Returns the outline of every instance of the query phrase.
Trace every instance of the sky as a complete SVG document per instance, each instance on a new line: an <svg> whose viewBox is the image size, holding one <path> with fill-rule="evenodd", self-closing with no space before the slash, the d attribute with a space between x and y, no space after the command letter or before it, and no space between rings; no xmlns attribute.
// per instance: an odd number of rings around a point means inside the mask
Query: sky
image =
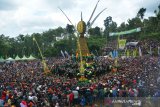
<svg viewBox="0 0 160 107"><path fill-rule="evenodd" d="M72 22L72 23L76 25L81 18L80 16L82 10L82 12L84 21L87 22L98 0L0 0L0 34L4 34L6 36L15 37L19 35L20 34L24 34L41 33L50 29L54 29L60 26L64 28L65 28L68 23L69 25L69 22L65 16L63 14L58 8L59 7L64 11ZM143 7L147 9L145 14L145 18L149 17L150 16L154 16L154 10L159 8L158 7L159 3L160 5L160 0L100 0L96 10L92 19L102 10L105 8L107 8L97 19L93 25L93 27L98 26L101 28L104 28L104 21L108 16L112 16L112 20L116 22L119 26L122 22L127 22L127 20L132 18L135 17L139 9Z"/></svg>

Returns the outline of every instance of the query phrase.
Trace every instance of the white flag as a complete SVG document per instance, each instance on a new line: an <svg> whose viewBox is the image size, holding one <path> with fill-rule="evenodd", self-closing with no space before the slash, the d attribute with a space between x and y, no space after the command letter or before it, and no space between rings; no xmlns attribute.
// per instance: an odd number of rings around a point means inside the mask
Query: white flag
<svg viewBox="0 0 160 107"><path fill-rule="evenodd" d="M152 55L152 47L150 45L150 55Z"/></svg>
<svg viewBox="0 0 160 107"><path fill-rule="evenodd" d="M139 56L142 56L142 52L140 46L139 49Z"/></svg>
<svg viewBox="0 0 160 107"><path fill-rule="evenodd" d="M67 56L67 57L71 57L70 56L66 50L65 53Z"/></svg>
<svg viewBox="0 0 160 107"><path fill-rule="evenodd" d="M65 57L65 56L62 50L61 49L61 53L63 57L64 59Z"/></svg>
<svg viewBox="0 0 160 107"><path fill-rule="evenodd" d="M160 47L158 47L158 55L160 55Z"/></svg>

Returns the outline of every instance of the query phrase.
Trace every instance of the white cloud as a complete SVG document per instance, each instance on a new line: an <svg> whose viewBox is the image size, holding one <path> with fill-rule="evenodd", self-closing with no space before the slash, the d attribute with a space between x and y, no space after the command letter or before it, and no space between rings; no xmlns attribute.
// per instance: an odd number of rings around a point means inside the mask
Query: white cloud
<svg viewBox="0 0 160 107"><path fill-rule="evenodd" d="M95 5L97 1L98 0L0 0L0 34L3 34L11 36L17 36L20 34L30 34L36 32L42 32L47 30L51 28L55 28L60 26L65 27L69 22L58 8L59 7L61 7L65 12L73 23L73 24L77 24L80 19L80 13L82 10L83 14L83 20L87 22ZM149 16L154 15L153 11L158 7L159 0L101 0L94 15L93 19L103 8L107 8L107 10L101 14L99 18L94 23L93 27L96 26L103 27L103 21L104 21L106 17L111 16L113 20L117 22L119 24L123 22L127 22L128 19L131 18L135 17L138 11L141 7L147 8L146 14L145 18Z"/></svg>

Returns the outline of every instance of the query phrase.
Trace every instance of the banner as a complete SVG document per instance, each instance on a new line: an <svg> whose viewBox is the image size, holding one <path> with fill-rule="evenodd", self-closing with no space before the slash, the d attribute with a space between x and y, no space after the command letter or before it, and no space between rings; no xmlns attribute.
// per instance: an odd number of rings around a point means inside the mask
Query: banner
<svg viewBox="0 0 160 107"><path fill-rule="evenodd" d="M126 40L127 39L119 39L118 43L119 45L119 49L124 49L125 48Z"/></svg>
<svg viewBox="0 0 160 107"><path fill-rule="evenodd" d="M139 27L131 30L119 32L115 32L109 33L109 36L114 36L121 35L128 34L136 32L140 32L141 30L141 28Z"/></svg>
<svg viewBox="0 0 160 107"><path fill-rule="evenodd" d="M133 50L133 57L136 57L137 55L137 49Z"/></svg>
<svg viewBox="0 0 160 107"><path fill-rule="evenodd" d="M128 49L126 52L126 56L129 57L130 55L130 53Z"/></svg>

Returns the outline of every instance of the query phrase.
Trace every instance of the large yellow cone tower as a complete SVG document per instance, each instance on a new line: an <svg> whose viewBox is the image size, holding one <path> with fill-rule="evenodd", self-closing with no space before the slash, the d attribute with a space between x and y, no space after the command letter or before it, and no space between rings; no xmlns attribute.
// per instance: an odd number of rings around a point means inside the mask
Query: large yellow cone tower
<svg viewBox="0 0 160 107"><path fill-rule="evenodd" d="M86 40L84 36L84 34L86 31L86 25L84 21L82 20L78 23L77 28L77 29L80 34L80 35L77 46L78 50L77 51L79 55L86 56L90 54L89 51ZM81 50L81 54L80 52ZM79 45L80 45L80 46L79 47Z"/></svg>

